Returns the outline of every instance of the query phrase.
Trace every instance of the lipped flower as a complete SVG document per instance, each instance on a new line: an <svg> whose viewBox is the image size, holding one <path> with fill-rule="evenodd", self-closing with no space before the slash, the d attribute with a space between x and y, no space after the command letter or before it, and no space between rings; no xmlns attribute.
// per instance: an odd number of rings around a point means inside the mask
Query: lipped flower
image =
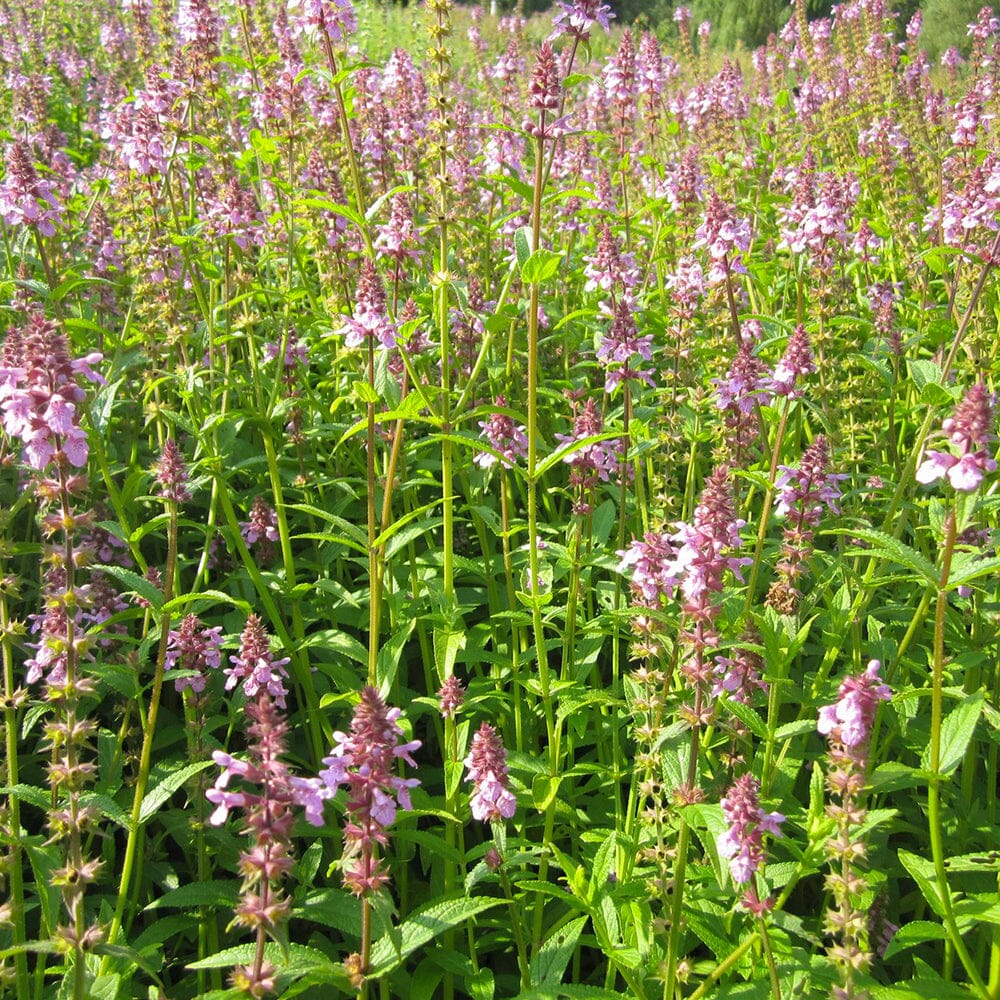
<svg viewBox="0 0 1000 1000"><path fill-rule="evenodd" d="M485 469L490 468L499 461L505 468L510 468L527 457L527 439L525 426L517 424L508 415L498 412L493 412L486 421L479 422L483 437L490 446L499 456L488 451L477 452L473 459L474 463ZM506 407L506 399L502 395L495 398L497 407Z"/></svg>
<svg viewBox="0 0 1000 1000"><path fill-rule="evenodd" d="M507 753L500 736L492 726L484 722L474 735L470 752L464 762L467 772L467 779L473 783L473 791L470 802L473 817L482 822L513 818L516 811L516 798L510 788L507 763Z"/></svg>
<svg viewBox="0 0 1000 1000"><path fill-rule="evenodd" d="M778 837L783 836L780 826L785 820L785 816L777 812L765 813L758 804L759 784L751 774L744 774L735 781L721 802L723 814L730 827L717 838L717 846L720 856L728 860L731 874L735 883L743 885L751 881L765 858L763 840L765 833Z"/></svg>
<svg viewBox="0 0 1000 1000"><path fill-rule="evenodd" d="M951 451L928 451L916 473L917 482L929 484L943 478L958 492L973 492L980 484L985 475L997 470L997 462L989 454L988 445L995 438L991 431L994 399L981 381L973 386L956 408L953 415L943 421L941 431L952 447Z"/></svg>
<svg viewBox="0 0 1000 1000"><path fill-rule="evenodd" d="M879 673L881 665L878 660L871 660L860 676L849 676L840 684L837 703L821 707L819 712L818 731L849 750L865 750L869 741L879 701L891 699L891 689L882 682Z"/></svg>
<svg viewBox="0 0 1000 1000"><path fill-rule="evenodd" d="M410 790L421 782L417 779L404 779L395 774L397 759L416 768L412 755L421 745L421 741L400 742L403 732L398 723L402 711L397 708L389 708L374 687L366 686L355 709L349 733L334 732L334 749L323 761L327 767L319 772L319 779L332 795L343 785L348 789L342 863L345 886L358 897L375 893L389 882L389 873L376 851L388 843L387 830L395 820L398 808L411 809Z"/></svg>
<svg viewBox="0 0 1000 1000"><path fill-rule="evenodd" d="M227 678L225 690L232 690L240 683L247 698L252 699L265 690L280 708L285 708L287 692L285 681L289 676L285 667L290 658L275 659L270 649L269 638L258 616L250 613L241 636L239 653L229 658L233 666L224 669Z"/></svg>

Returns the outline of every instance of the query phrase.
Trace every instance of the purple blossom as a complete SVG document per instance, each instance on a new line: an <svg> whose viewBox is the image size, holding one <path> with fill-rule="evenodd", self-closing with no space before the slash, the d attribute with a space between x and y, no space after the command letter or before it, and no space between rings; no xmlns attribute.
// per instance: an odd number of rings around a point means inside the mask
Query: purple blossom
<svg viewBox="0 0 1000 1000"><path fill-rule="evenodd" d="M350 0L297 0L290 7L294 18L293 23L299 33L315 30L329 38L330 42L339 42L357 30L357 20Z"/></svg>
<svg viewBox="0 0 1000 1000"><path fill-rule="evenodd" d="M804 325L799 324L789 338L785 352L775 369L769 387L774 395L795 399L802 397L802 391L797 384L802 377L816 371L812 350Z"/></svg>
<svg viewBox="0 0 1000 1000"><path fill-rule="evenodd" d="M982 382L973 386L956 408L953 415L943 421L941 433L953 447L952 451L928 451L916 472L916 480L925 485L944 478L959 492L972 492L977 489L985 475L997 470L997 462L989 454L988 445L995 438L991 431L994 400Z"/></svg>
<svg viewBox="0 0 1000 1000"><path fill-rule="evenodd" d="M716 839L719 855L727 860L734 882L741 885L750 882L765 859L763 840L765 833L778 837L783 836L779 825L785 821L785 816L777 812L765 813L758 804L759 784L751 774L744 774L735 781L721 801L722 812L730 827Z"/></svg>
<svg viewBox="0 0 1000 1000"><path fill-rule="evenodd" d="M167 670L191 671L191 675L179 678L174 682L176 691L181 692L187 687L197 694L203 693L207 682L206 669L218 669L221 665L222 630L220 626L205 628L196 614L189 614L183 618L178 628L169 632L165 664Z"/></svg>
<svg viewBox="0 0 1000 1000"><path fill-rule="evenodd" d="M104 379L91 367L102 360L102 355L94 352L81 359L70 359L66 338L42 314L36 313L29 318L25 331L10 331L5 342L0 377L0 407L5 433L22 441L25 464L39 472L55 461L63 461L78 468L86 465L89 450L86 434L79 425L78 406L87 398L84 390L78 383L79 376L105 385Z"/></svg>
<svg viewBox="0 0 1000 1000"><path fill-rule="evenodd" d="M308 364L308 345L300 340L294 330L290 330L286 338L283 362L284 369L292 369L299 365L304 366ZM276 359L281 350L280 342L272 341L265 343L262 348L262 358L266 363Z"/></svg>
<svg viewBox="0 0 1000 1000"><path fill-rule="evenodd" d="M344 319L344 325L339 332L345 334L345 345L353 349L367 343L370 338L375 340L387 349L395 346L397 330L387 315L384 287L373 262L366 258L362 262L353 315Z"/></svg>
<svg viewBox="0 0 1000 1000"><path fill-rule="evenodd" d="M438 694L440 715L445 718L454 718L464 701L465 689L458 677L453 674L447 678Z"/></svg>
<svg viewBox="0 0 1000 1000"><path fill-rule="evenodd" d="M817 729L821 734L851 750L864 751L869 741L879 701L891 699L891 689L881 681L879 674L881 663L877 660L871 660L862 674L846 678L839 687L837 703L820 708Z"/></svg>
<svg viewBox="0 0 1000 1000"><path fill-rule="evenodd" d="M421 746L421 741L399 742L403 733L397 722L401 714L398 708L388 708L375 688L368 686L363 689L353 717L349 734L334 732L334 749L323 761L327 768L319 772L319 778L332 795L342 785L347 785L349 796L345 809L347 820L344 833L343 876L346 887L358 897L376 892L389 881L388 872L375 854L376 848L388 844L387 829L395 820L397 808L411 810L410 789L419 784L419 780L400 778L394 773L397 759L416 768L412 753Z"/></svg>
<svg viewBox="0 0 1000 1000"><path fill-rule="evenodd" d="M606 33L610 33L610 22L615 16L610 6L598 0L576 0L572 3L559 0L558 6L560 10L553 19L554 32L548 37L551 41L564 34L583 42L589 41L592 27L596 24L600 26Z"/></svg>
<svg viewBox="0 0 1000 1000"><path fill-rule="evenodd" d="M596 353L606 371L605 390L612 394L621 382L631 379L643 381L651 387L655 387L651 368L633 367L635 357L645 360L651 360L653 335L639 336L634 311L630 301L624 295L614 305L612 326L599 342Z"/></svg>
<svg viewBox="0 0 1000 1000"><path fill-rule="evenodd" d="M182 503L191 499L191 494L188 488L188 471L183 456L174 439L168 438L164 443L161 454L154 467L154 475L161 488L161 495L167 499L177 503Z"/></svg>
<svg viewBox="0 0 1000 1000"><path fill-rule="evenodd" d="M0 185L0 215L9 226L22 224L35 227L42 236L52 236L55 232L55 225L61 218L63 210L51 184L39 177L34 165L29 147L22 141L17 141L8 150L6 175Z"/></svg>
<svg viewBox="0 0 1000 1000"><path fill-rule="evenodd" d="M657 607L674 592L678 582L674 563L676 549L668 537L660 533L651 531L646 533L643 539L634 539L628 549L616 552L620 560L617 567L619 573L629 575L633 596L646 606Z"/></svg>
<svg viewBox="0 0 1000 1000"><path fill-rule="evenodd" d="M228 692L240 683L247 698L252 699L265 693L271 697L280 708L285 708L287 691L284 681L289 677L285 666L290 662L289 658L275 659L270 649L269 638L259 618L254 614L250 614L241 635L239 654L229 657L233 666L224 669L227 679L225 687Z"/></svg>
<svg viewBox="0 0 1000 1000"><path fill-rule="evenodd" d="M744 416L753 413L757 405L766 405L770 402L769 381L765 376L763 362L753 353L752 346L748 341L744 340L725 378L711 380L716 385L716 405L720 410L733 411Z"/></svg>
<svg viewBox="0 0 1000 1000"><path fill-rule="evenodd" d="M481 823L513 818L517 805L516 798L510 789L507 764L507 753L500 736L492 726L484 722L473 737L470 751L464 762L467 772L466 777L474 786L470 802L473 817Z"/></svg>
<svg viewBox="0 0 1000 1000"><path fill-rule="evenodd" d="M707 248L711 264L708 276L709 284L716 285L725 281L730 272L747 273L741 255L749 250L751 233L749 221L736 215L732 208L724 203L717 193L713 192L706 208L703 220L695 233L696 239L692 245L692 249Z"/></svg>
<svg viewBox="0 0 1000 1000"><path fill-rule="evenodd" d="M240 522L241 535L248 547L260 541L267 543L273 543L278 541L279 537L278 524L276 512L260 497L256 497L252 503L249 520L245 522Z"/></svg>
<svg viewBox="0 0 1000 1000"><path fill-rule="evenodd" d="M527 439L524 426L514 423L512 418L503 413L493 412L486 421L481 421L479 425L483 432L483 436L492 449L499 453L499 457L488 451L478 451L474 457L473 462L486 470L499 462L509 469L527 457ZM506 407L506 399L502 396L498 396L495 401L497 407Z"/></svg>
<svg viewBox="0 0 1000 1000"><path fill-rule="evenodd" d="M781 473L774 484L777 494L776 513L780 516L787 515L793 510L800 512L803 523L815 526L819 522L824 506L836 515L840 512L837 503L840 497L839 482L849 476L827 472L828 452L825 438L821 435L804 451L799 467L780 466Z"/></svg>
<svg viewBox="0 0 1000 1000"><path fill-rule="evenodd" d="M407 259L419 261L421 254L420 246L421 240L414 226L412 215L406 195L398 192L393 198L391 215L388 223L378 227L378 234L373 244L379 257L387 257L399 263Z"/></svg>

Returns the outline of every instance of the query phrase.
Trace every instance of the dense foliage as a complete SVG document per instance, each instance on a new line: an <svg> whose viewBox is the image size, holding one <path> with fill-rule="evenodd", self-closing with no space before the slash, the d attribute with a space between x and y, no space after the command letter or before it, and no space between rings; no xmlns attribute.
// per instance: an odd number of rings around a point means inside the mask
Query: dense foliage
<svg viewBox="0 0 1000 1000"><path fill-rule="evenodd" d="M615 26L598 0L562 4L544 21L453 11L447 0L418 9L352 8L348 0L97 2L0 6L4 338L0 361L0 606L5 754L0 980L12 997L520 997L979 997L1000 997L998 510L995 426L1000 256L1000 23L985 7L968 28L970 49L933 68L919 42L919 19L900 26L881 0L855 0L812 22L804 3L746 66L709 56L709 30L679 9L677 48Z"/></svg>

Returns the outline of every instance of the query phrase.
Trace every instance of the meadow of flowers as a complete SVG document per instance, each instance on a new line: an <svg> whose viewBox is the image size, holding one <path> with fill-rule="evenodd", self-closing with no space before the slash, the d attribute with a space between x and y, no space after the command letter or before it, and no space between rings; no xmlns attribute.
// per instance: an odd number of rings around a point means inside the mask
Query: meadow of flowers
<svg viewBox="0 0 1000 1000"><path fill-rule="evenodd" d="M711 51L711 29L677 10L678 46L615 23L601 0L575 0L531 21L429 0L420 9L352 8L349 0L32 0L0 6L4 340L0 360L0 617L4 754L0 817L0 987L17 1000L222 997L591 998L1000 998L1000 601L994 392L1000 348L1000 24L987 7L970 29L971 51L931 66L919 47L919 22L897 25L883 0L851 0L811 24L800 1L779 38L738 60Z"/></svg>

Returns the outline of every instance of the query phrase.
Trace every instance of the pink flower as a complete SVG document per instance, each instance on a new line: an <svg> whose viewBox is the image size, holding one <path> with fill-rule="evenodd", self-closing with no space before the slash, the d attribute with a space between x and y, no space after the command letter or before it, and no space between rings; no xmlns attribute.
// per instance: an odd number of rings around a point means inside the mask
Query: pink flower
<svg viewBox="0 0 1000 1000"><path fill-rule="evenodd" d="M765 857L762 837L766 834L778 837L783 836L779 825L786 820L779 812L764 813L758 802L759 784L751 774L745 774L737 779L721 802L723 814L730 826L717 840L717 846L720 856L728 860L731 873L735 882L741 885L751 881Z"/></svg>
<svg viewBox="0 0 1000 1000"><path fill-rule="evenodd" d="M420 780L401 778L394 773L397 759L416 767L411 754L422 745L420 741L399 742L403 733L397 722L401 714L399 708L388 708L375 688L368 686L363 689L353 717L349 733L335 732L332 753L322 761L328 768L319 772L319 779L332 796L342 784L347 786L349 794L345 809L347 820L344 833L343 872L345 886L358 897L379 891L390 880L387 870L375 853L376 847L388 843L387 828L395 821L397 808L411 809L410 789L418 785Z"/></svg>
<svg viewBox="0 0 1000 1000"><path fill-rule="evenodd" d="M492 726L484 722L474 735L470 752L464 762L467 772L466 779L473 782L474 787L470 802L473 817L482 822L513 818L516 811L516 799L509 786L506 750L500 736Z"/></svg>
<svg viewBox="0 0 1000 1000"><path fill-rule="evenodd" d="M993 439L991 429L994 402L983 383L978 383L971 388L955 410L953 416L943 421L941 432L958 452L928 451L916 474L917 481L927 485L944 477L958 492L971 492L977 489L985 475L997 470L997 462L990 456L987 446Z"/></svg>
<svg viewBox="0 0 1000 1000"><path fill-rule="evenodd" d="M284 682L288 677L285 667L290 658L275 660L270 648L268 636L259 618L251 613L241 635L240 654L230 657L231 667L224 670L227 677L226 690L231 690L241 683L246 697L252 699L263 693L269 695L280 708L285 708L287 691Z"/></svg>
<svg viewBox="0 0 1000 1000"><path fill-rule="evenodd" d="M819 712L818 731L849 748L863 748L869 741L876 711L879 701L891 699L891 689L880 681L879 672L881 663L877 660L871 660L862 675L847 678L841 683L838 693L838 702L822 707Z"/></svg>

